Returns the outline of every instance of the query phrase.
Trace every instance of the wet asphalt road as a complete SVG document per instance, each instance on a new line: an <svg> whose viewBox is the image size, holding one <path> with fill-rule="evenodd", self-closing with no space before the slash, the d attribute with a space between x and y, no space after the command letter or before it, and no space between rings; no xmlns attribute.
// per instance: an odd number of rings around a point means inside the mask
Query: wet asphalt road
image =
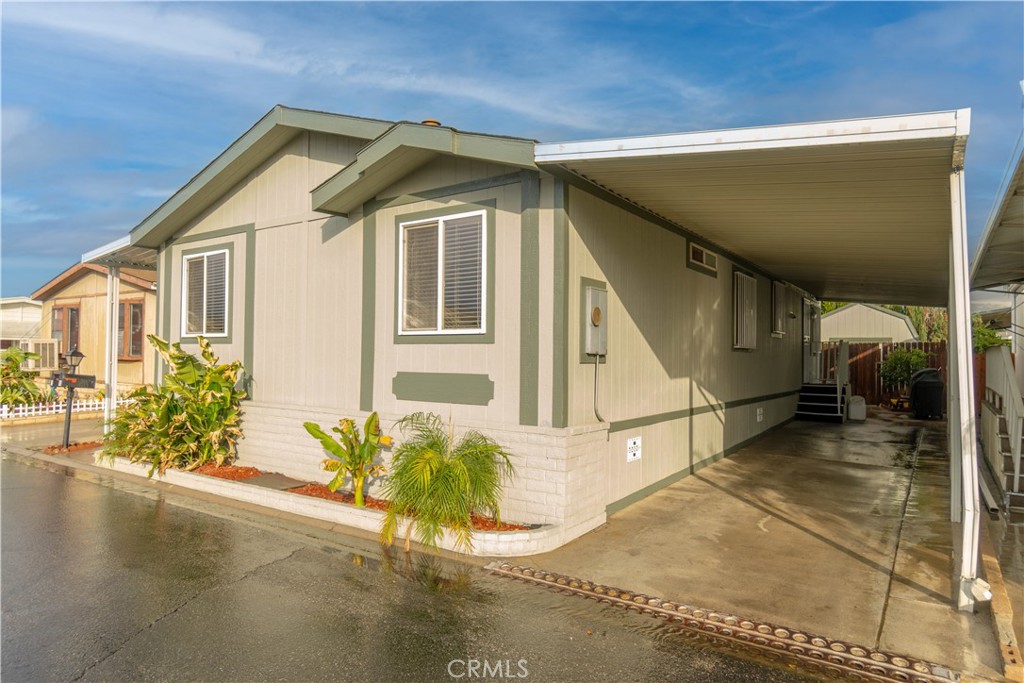
<svg viewBox="0 0 1024 683"><path fill-rule="evenodd" d="M5 456L2 465L2 636L0 675L5 683L28 681L463 681L515 679L533 681L683 681L774 682L807 680L798 674L696 646L653 619L487 575L477 567L395 552L388 556L366 541L335 536L328 539L262 523L259 519L239 520L237 511L222 516L206 502L203 512L188 498L129 481Z"/></svg>

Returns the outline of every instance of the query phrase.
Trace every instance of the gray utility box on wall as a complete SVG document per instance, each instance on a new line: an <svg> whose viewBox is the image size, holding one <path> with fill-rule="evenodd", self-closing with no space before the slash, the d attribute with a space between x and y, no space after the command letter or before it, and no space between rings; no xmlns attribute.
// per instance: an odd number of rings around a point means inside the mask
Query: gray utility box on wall
<svg viewBox="0 0 1024 683"><path fill-rule="evenodd" d="M589 355L607 356L607 291L593 287L586 287L586 305L583 314L585 318L585 353Z"/></svg>

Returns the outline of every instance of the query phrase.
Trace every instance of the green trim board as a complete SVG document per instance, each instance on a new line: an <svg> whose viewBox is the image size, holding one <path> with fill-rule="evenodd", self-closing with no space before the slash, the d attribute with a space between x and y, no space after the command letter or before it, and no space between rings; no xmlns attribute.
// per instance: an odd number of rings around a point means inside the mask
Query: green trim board
<svg viewBox="0 0 1024 683"><path fill-rule="evenodd" d="M395 216L394 269L394 291L393 342L397 344L493 344L495 339L494 328L495 318L496 214L497 200L492 198L449 205L445 207L408 213ZM486 260L487 268L486 279L486 327L484 333L476 334L438 334L400 335L399 306L400 291L398 274L401 268L400 257L401 223L432 219L469 211L477 211L481 209L486 210L487 249Z"/></svg>
<svg viewBox="0 0 1024 683"><path fill-rule="evenodd" d="M159 304L162 308L161 315L161 329L162 339L170 340L171 319L172 279L172 255L170 246L166 243L160 247L163 251L163 279L162 294L160 294ZM154 385L159 384L159 380L167 370L161 356L154 350L158 359L155 365Z"/></svg>
<svg viewBox="0 0 1024 683"><path fill-rule="evenodd" d="M362 299L361 326L360 395L360 411L372 412L373 406L375 360L376 306L376 242L377 238L376 215L370 211L363 218Z"/></svg>
<svg viewBox="0 0 1024 683"><path fill-rule="evenodd" d="M363 212L364 216L381 209L398 207L419 202L446 198L455 195L464 194L520 183L523 175L519 172L470 181L426 190L411 194L371 200L364 204Z"/></svg>
<svg viewBox="0 0 1024 683"><path fill-rule="evenodd" d="M539 355L540 257L540 230L539 226L540 182L539 174L535 171L523 171L521 185L520 237L521 241L520 268L520 392L519 401L520 407L519 424L534 426L538 424Z"/></svg>
<svg viewBox="0 0 1024 683"><path fill-rule="evenodd" d="M450 128L404 122L397 124L359 151L354 161L312 191L312 205L314 210L343 215L363 204L400 179L440 154L469 158L520 168L534 169L534 141L460 132Z"/></svg>
<svg viewBox="0 0 1024 683"><path fill-rule="evenodd" d="M185 235L179 238L172 238L167 241L168 246L180 245L220 238L246 233L255 232L255 223L248 223L201 233Z"/></svg>
<svg viewBox="0 0 1024 683"><path fill-rule="evenodd" d="M568 220L567 213L569 188L562 179L555 177L554 181L553 198L553 286L554 290L553 303L553 363L552 416L551 420L553 428L566 428L568 421L568 381L569 362L568 339L569 294L568 281L569 273Z"/></svg>
<svg viewBox="0 0 1024 683"><path fill-rule="evenodd" d="M686 418L715 411L726 410L756 403L760 403L800 394L800 388L787 391L702 406L616 421L609 423L609 433L628 430Z"/></svg>
<svg viewBox="0 0 1024 683"><path fill-rule="evenodd" d="M611 515L682 479L701 470L706 467L725 458L755 442L769 433L782 427L793 419L789 418L781 423L702 460L639 490L607 505L606 514Z"/></svg>
<svg viewBox="0 0 1024 683"><path fill-rule="evenodd" d="M398 372L392 380L392 392L397 399L435 403L439 403L486 406L494 398L494 382L486 375L478 374L454 373Z"/></svg>
<svg viewBox="0 0 1024 683"><path fill-rule="evenodd" d="M587 316L584 312L586 309L586 289L593 288L608 292L607 282L585 277L581 277L579 291L580 300L579 311L579 363L593 365L594 363L594 357L585 353L585 340L587 320ZM599 358L601 364L607 364L607 356L603 356Z"/></svg>
<svg viewBox="0 0 1024 683"><path fill-rule="evenodd" d="M250 171L257 167L290 140L303 131L320 132L372 141L394 126L392 122L308 110L296 109L277 105L140 223L130 231L130 244L156 248Z"/></svg>
<svg viewBox="0 0 1024 683"><path fill-rule="evenodd" d="M235 246L233 242L220 242L190 249L180 250L177 254L177 259L183 264L185 259L191 256L217 251L228 251L228 273L226 298L228 302L228 313L226 323L226 335L205 337L212 344L233 344L234 329L233 320L236 306L234 286L233 287L237 264L235 257ZM185 343L195 343L199 335L189 335L185 333L179 315L179 320L176 329L178 341ZM184 308L184 265L181 269L182 296L180 298L182 308Z"/></svg>

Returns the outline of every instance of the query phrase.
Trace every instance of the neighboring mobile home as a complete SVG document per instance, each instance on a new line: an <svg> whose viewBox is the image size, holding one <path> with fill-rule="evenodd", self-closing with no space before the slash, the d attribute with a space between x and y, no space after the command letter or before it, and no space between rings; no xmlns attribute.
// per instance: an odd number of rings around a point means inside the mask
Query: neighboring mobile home
<svg viewBox="0 0 1024 683"><path fill-rule="evenodd" d="M878 305L854 303L839 307L821 315L821 339L827 341L871 342L892 343L919 341L919 336L911 319L906 315Z"/></svg>
<svg viewBox="0 0 1024 683"><path fill-rule="evenodd" d="M39 337L41 324L41 302L36 301L29 297L7 297L0 300L0 349L4 349L13 344L22 345L19 343Z"/></svg>
<svg viewBox="0 0 1024 683"><path fill-rule="evenodd" d="M514 451L518 476L507 489L502 513L509 520L556 525L564 542L602 524L606 515L718 459L793 416L806 367L816 362L815 298L953 306L953 320L964 309L962 219L952 190L962 187L962 155L967 133L967 111L814 124L557 144L467 132L428 123L385 122L277 106L123 239L85 255L82 260L115 266L147 264L158 270L158 334L187 343L203 333L225 359L241 359L252 377L240 461L301 478L319 478L322 450L301 428L305 419L325 423L378 410L386 423L414 411L436 411L462 428L479 427ZM886 202L871 201L874 191L885 192Z"/></svg>
<svg viewBox="0 0 1024 683"><path fill-rule="evenodd" d="M95 375L97 389L106 386L107 375L104 362L106 341L108 268L91 264L76 264L45 284L32 294L32 298L42 303L42 315L39 337L57 340L57 351L61 357L76 348L85 356L78 370L78 374ZM119 292L118 325L115 346L119 369L117 382L119 391L129 390L153 380L154 360L145 337L155 331L156 309L155 277L150 270L126 270L121 273Z"/></svg>

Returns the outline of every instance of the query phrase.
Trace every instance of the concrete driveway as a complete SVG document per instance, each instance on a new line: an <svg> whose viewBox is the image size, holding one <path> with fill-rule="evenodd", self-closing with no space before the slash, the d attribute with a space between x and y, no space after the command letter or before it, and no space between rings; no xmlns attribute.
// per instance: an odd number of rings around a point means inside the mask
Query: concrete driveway
<svg viewBox="0 0 1024 683"><path fill-rule="evenodd" d="M763 620L854 643L905 654L943 664L963 673L1000 679L1002 663L985 604L974 614L962 614L953 607L953 541L960 535L949 521L949 481L945 423L916 421L904 415L875 410L866 423L838 425L792 421L729 458L705 468L610 517L606 525L553 552L517 560L521 564L757 620Z"/></svg>

